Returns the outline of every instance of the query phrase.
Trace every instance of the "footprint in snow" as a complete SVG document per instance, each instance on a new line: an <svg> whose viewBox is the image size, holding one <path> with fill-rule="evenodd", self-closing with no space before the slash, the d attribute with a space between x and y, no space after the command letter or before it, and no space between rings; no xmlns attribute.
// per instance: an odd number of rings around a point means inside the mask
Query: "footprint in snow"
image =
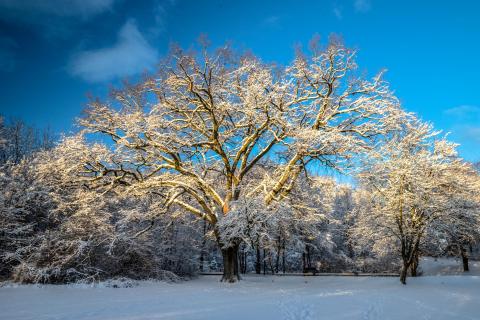
<svg viewBox="0 0 480 320"><path fill-rule="evenodd" d="M383 319L384 317L382 316L383 310L382 306L384 302L383 298L378 297L377 299L373 299L371 303L369 299L369 304L367 310L365 310L362 314L362 319L365 320L370 320Z"/></svg>
<svg viewBox="0 0 480 320"><path fill-rule="evenodd" d="M314 320L314 315L312 305L302 302L298 296L292 296L288 297L286 296L280 300L279 305L282 315L282 320Z"/></svg>

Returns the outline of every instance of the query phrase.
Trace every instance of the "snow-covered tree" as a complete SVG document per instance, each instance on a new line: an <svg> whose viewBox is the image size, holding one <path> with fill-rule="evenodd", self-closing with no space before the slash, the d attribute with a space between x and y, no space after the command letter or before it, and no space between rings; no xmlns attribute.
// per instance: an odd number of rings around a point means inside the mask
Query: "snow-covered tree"
<svg viewBox="0 0 480 320"><path fill-rule="evenodd" d="M199 54L176 51L162 65L159 72L142 82L112 92L112 100L107 102L93 101L79 122L85 133L100 134L110 137L113 143L106 158L87 163L87 170L96 185L116 187L128 193L156 194L167 207L176 207L207 221L212 225L223 254L225 264L223 280L233 282L237 277L237 268L227 262L237 256L238 246L225 247L216 224L231 213L232 202L255 193L261 193L266 205L282 200L292 189L301 172L319 164L338 169L356 154L365 151L376 138L398 127L404 114L380 74L368 80L356 74L355 53L333 38L324 49L315 46L311 56L299 54L290 66L283 68L261 62L251 55L237 56L225 47L212 53L205 49ZM274 164L267 182L248 188L252 170L268 158Z"/></svg>
<svg viewBox="0 0 480 320"><path fill-rule="evenodd" d="M160 221L151 234L135 237L145 226L145 217L159 209L151 199L124 197L111 191L103 194L96 189L92 189L77 175L87 161L102 155L102 147L87 146L79 136L64 139L58 146L51 150L39 152L15 165L10 163L3 168L0 177L0 183L3 191L0 197L0 246L1 276L9 277L21 282L53 282L88 281L120 276L127 276L132 278L165 277L168 269L180 274L193 273L195 264L187 257L195 252L191 238L193 231L188 234L184 230L185 238L173 241L176 232L190 222L177 219L177 225L171 226L170 222ZM172 242L179 250L172 250ZM142 216L142 220L138 222L138 216ZM183 248L192 248L186 252Z"/></svg>
<svg viewBox="0 0 480 320"><path fill-rule="evenodd" d="M18 164L24 157L29 156L40 150L44 150L53 147L54 141L54 136L49 128L39 129L26 124L22 119L12 119L8 121L4 121L4 118L0 116L0 164L3 164L9 161Z"/></svg>
<svg viewBox="0 0 480 320"><path fill-rule="evenodd" d="M471 167L458 158L455 149L455 145L439 137L439 133L433 131L431 126L415 120L406 123L403 131L392 136L390 142L375 152L375 160L365 164L359 176L362 186L368 192L372 206L359 215L355 233L368 241L374 241L376 250L383 251L393 248L399 252L403 262L400 279L402 283L406 283L407 272L410 268L415 273L421 246L426 237L434 236L434 231L444 230L463 218L455 212L466 212L461 206L467 205L466 201L475 193L471 185L463 179L471 173Z"/></svg>
<svg viewBox="0 0 480 320"><path fill-rule="evenodd" d="M449 197L452 204L449 210L438 221L430 230L433 235L432 242L439 252L461 257L464 271L469 271L469 254L472 250L472 247L480 243L480 178L473 166L457 172L459 184L459 187L450 189Z"/></svg>
<svg viewBox="0 0 480 320"><path fill-rule="evenodd" d="M319 177L309 178L300 177L300 180L282 202L275 202L267 206L262 197L242 199L232 202L231 213L218 222L218 228L223 242L227 247L232 246L231 242L244 243L249 250L255 251L257 258L256 265L257 273L261 262L268 266L272 273L279 272L280 268L280 258L285 269L286 254L299 254L296 264L304 268L313 267L312 263L314 252L323 253L330 252L333 245L330 232L327 227L332 211L336 185L333 180ZM264 259L260 262L260 248L264 253Z"/></svg>
<svg viewBox="0 0 480 320"><path fill-rule="evenodd" d="M0 118L0 150L4 149L6 145L7 141L7 134L5 126L4 118L1 115Z"/></svg>
<svg viewBox="0 0 480 320"><path fill-rule="evenodd" d="M24 160L15 166L11 163L3 165L0 171L0 188L2 191L0 194L0 277L10 277L12 272L13 268L20 264L25 256L35 249L37 244L36 239L38 234L43 232L56 223L49 216L49 212L53 208L54 203L47 190L40 184L36 181L34 172L31 165L28 161Z"/></svg>

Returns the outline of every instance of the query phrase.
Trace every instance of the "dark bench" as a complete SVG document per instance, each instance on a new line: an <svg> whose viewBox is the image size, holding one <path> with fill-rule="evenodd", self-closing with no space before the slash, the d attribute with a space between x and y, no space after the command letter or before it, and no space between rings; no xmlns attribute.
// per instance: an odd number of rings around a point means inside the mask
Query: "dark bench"
<svg viewBox="0 0 480 320"><path fill-rule="evenodd" d="M303 272L304 274L308 273L312 273L313 275L317 275L315 274L319 272L318 271L315 267L306 267L308 268L304 268Z"/></svg>

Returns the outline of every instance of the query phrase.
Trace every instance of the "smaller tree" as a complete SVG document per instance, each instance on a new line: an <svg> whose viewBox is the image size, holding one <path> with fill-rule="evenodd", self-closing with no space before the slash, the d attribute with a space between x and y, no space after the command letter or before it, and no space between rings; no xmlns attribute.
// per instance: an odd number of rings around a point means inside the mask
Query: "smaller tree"
<svg viewBox="0 0 480 320"><path fill-rule="evenodd" d="M438 224L451 225L452 221L460 217L451 213L458 208L458 198L467 198L471 193L470 185L465 185L461 179L470 172L470 167L457 157L454 144L438 137L439 132L434 132L430 126L412 118L410 122L406 123L403 131L392 136L391 142L372 155L374 160L366 164L364 170L358 175L362 186L372 195L372 212L364 212L359 215L357 233L376 241L388 242L396 247L401 256L402 262L400 281L405 285L408 269L416 271L421 247L426 237L431 236L433 230L439 230Z"/></svg>
<svg viewBox="0 0 480 320"><path fill-rule="evenodd" d="M20 163L23 158L31 156L37 151L51 149L54 145L55 137L49 128L40 129L26 124L22 119L11 119L7 121L2 117L0 115L0 164L11 162L16 164Z"/></svg>
<svg viewBox="0 0 480 320"><path fill-rule="evenodd" d="M17 164L8 164L11 168L0 179L5 191L0 206L0 258L2 262L2 272L20 282L61 283L75 281L89 281L121 276L135 278L159 277L165 274L160 268L159 253L153 245L152 237L132 237L143 226L144 220L137 224L132 217L147 213L153 214L157 208L144 198L123 198L106 186L100 190L88 188L81 176L72 173L82 172L86 161L93 161L103 155L104 151L101 146L88 147L79 136L64 139L58 146L51 150L39 152Z"/></svg>
<svg viewBox="0 0 480 320"><path fill-rule="evenodd" d="M450 195L450 201L452 205L447 213L441 216L431 229L432 239L440 250L447 254L457 256L461 258L464 272L469 271L469 251L472 251L472 247L480 242L480 195L478 190L480 190L480 180L478 175L473 166L462 171L458 172L459 187L452 191Z"/></svg>
<svg viewBox="0 0 480 320"><path fill-rule="evenodd" d="M38 183L35 177L35 173L29 161L24 160L16 165L9 163L1 166L0 177L0 187L2 191L0 194L0 277L4 277L9 278L14 268L20 264L28 254L37 248L38 242L38 235L43 233L50 228L55 225L55 221L49 216L50 210L54 207L54 202L45 187Z"/></svg>

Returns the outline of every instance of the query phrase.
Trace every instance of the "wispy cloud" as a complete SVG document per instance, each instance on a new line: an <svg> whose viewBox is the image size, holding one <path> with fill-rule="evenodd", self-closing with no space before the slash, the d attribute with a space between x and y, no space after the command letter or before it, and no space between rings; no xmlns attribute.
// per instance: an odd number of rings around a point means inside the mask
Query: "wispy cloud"
<svg viewBox="0 0 480 320"><path fill-rule="evenodd" d="M45 38L50 39L64 38L70 35L72 30L80 23L87 21L93 17L106 12L112 11L116 1L122 0L0 0L0 21L4 21L8 23L30 27L35 32Z"/></svg>
<svg viewBox="0 0 480 320"><path fill-rule="evenodd" d="M463 148L463 151L472 159L477 162L479 154L478 152L480 145L480 106L466 104L446 109L442 113L446 121L449 125L449 130L452 134L452 138L461 144L460 148Z"/></svg>
<svg viewBox="0 0 480 320"><path fill-rule="evenodd" d="M333 13L338 20L342 20L343 18L343 11L341 7L335 4L332 11L333 11Z"/></svg>
<svg viewBox="0 0 480 320"><path fill-rule="evenodd" d="M369 0L354 0L354 9L358 12L366 13L367 12L371 10L372 6L371 1Z"/></svg>
<svg viewBox="0 0 480 320"><path fill-rule="evenodd" d="M149 28L149 32L151 36L155 37L165 32L167 28L168 12L171 9L177 4L175 0L155 0L152 10L154 20L154 24Z"/></svg>
<svg viewBox="0 0 480 320"><path fill-rule="evenodd" d="M115 0L19 0L0 0L0 9L5 13L7 11L11 13L20 15L25 19L33 19L43 14L68 17L77 16L86 18L90 16L98 14L107 10L110 10Z"/></svg>
<svg viewBox="0 0 480 320"><path fill-rule="evenodd" d="M267 27L274 28L279 28L281 25L280 26L281 18L278 16L273 15L266 18L262 21L262 25Z"/></svg>
<svg viewBox="0 0 480 320"><path fill-rule="evenodd" d="M461 105L459 106L447 109L443 111L443 114L450 117L454 117L458 119L467 120L474 118L473 120L480 118L480 107L473 105Z"/></svg>
<svg viewBox="0 0 480 320"><path fill-rule="evenodd" d="M462 136L466 139L470 139L472 142L480 144L480 127L476 126L465 126L461 132L460 132Z"/></svg>
<svg viewBox="0 0 480 320"><path fill-rule="evenodd" d="M77 76L89 82L99 82L111 80L116 78L135 75L146 69L150 68L158 61L158 53L147 41L140 32L133 20L128 20L119 32L117 41L113 46L80 52L75 55L70 64L68 69L72 75Z"/></svg>
<svg viewBox="0 0 480 320"><path fill-rule="evenodd" d="M166 15L167 11L165 5L160 3L157 3L153 10L154 16L155 25L154 28L155 28L157 33L159 33L165 31L166 27L165 23Z"/></svg>

